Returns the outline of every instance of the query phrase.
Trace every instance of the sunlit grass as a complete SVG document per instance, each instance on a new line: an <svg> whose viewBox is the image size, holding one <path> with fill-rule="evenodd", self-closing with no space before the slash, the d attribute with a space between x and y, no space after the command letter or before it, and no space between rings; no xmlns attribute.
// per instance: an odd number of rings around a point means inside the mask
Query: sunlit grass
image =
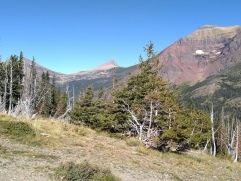
<svg viewBox="0 0 241 181"><path fill-rule="evenodd" d="M1 114L0 115L0 134L5 137L10 138L24 144L35 145L39 146L43 149L57 149L69 157L74 154L77 153L72 160L86 158L96 165L105 165L110 168L112 166L118 168L118 175L125 175L127 171L132 173L139 172L167 174L169 176L174 180L189 180L194 179L213 180L214 177L220 180L236 180L241 177L241 163L234 163L227 159L222 159L213 157L201 151L191 150L185 153L176 154L174 153L163 153L159 151L148 148L141 144L137 139L132 137L123 139L112 137L105 133L96 132L86 127L69 124L63 121L55 121L47 119L38 118L32 121L24 120L20 120ZM12 155L21 156L31 158L38 160L61 160L61 157L57 157L54 155L49 155L43 152L42 153L35 150L30 151L26 150L9 150L8 147L0 145L0 154L3 155L12 157Z"/></svg>
<svg viewBox="0 0 241 181"><path fill-rule="evenodd" d="M37 137L38 133L31 125L31 124L25 122L19 121L15 119L8 116L2 115L0 115L0 134L11 138L22 143L29 144L37 144Z"/></svg>
<svg viewBox="0 0 241 181"><path fill-rule="evenodd" d="M69 124L63 121L54 121L47 119L40 118L33 120L25 120L23 119L19 120L12 117L4 114L0 114L0 134L25 144L29 144L41 146L45 146L58 147L65 144L65 140L73 137L76 144L82 144L77 142L78 138L82 137L88 134L93 134L96 132L83 126L78 126Z"/></svg>
<svg viewBox="0 0 241 181"><path fill-rule="evenodd" d="M80 180L101 181L118 181L122 180L113 175L109 169L107 168L103 168L103 166L98 166L88 163L90 162L84 161L83 163L77 164L73 162L69 162L63 163L57 168L56 167L55 172L58 178L63 178L67 181Z"/></svg>

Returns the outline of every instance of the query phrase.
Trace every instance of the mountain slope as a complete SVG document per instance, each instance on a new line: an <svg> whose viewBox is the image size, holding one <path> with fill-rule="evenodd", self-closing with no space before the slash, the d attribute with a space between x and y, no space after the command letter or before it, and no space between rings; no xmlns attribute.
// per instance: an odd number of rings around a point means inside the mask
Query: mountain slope
<svg viewBox="0 0 241 181"><path fill-rule="evenodd" d="M128 75L136 70L136 66L133 66L125 68L123 67L118 67L105 70L97 70L85 72L82 74L77 74L76 77L69 79L69 80L62 83L63 87L69 86L68 87L72 88L73 86L78 95L81 90L85 90L86 88L90 86L92 87L94 91L98 91L102 85L106 90L110 90L112 87L113 81L113 77L116 71L117 78L119 82L125 81L125 80L128 76Z"/></svg>
<svg viewBox="0 0 241 181"><path fill-rule="evenodd" d="M206 109L210 109L210 104L212 101L216 115L220 115L222 108L225 115L235 114L239 118L241 118L239 113L241 110L241 63L237 64L234 65L236 66L219 74L211 76L207 78L203 81L197 83L197 84L190 86L186 86L181 92L184 102L189 103L191 98L196 106L197 107Z"/></svg>
<svg viewBox="0 0 241 181"><path fill-rule="evenodd" d="M68 76L65 74L53 71L47 68L42 66L39 64L35 62L35 65L38 77L42 77L41 76L43 72L47 72L48 71L51 78L55 75L58 82L59 80L60 82L60 78L64 76ZM31 69L31 67L32 61L25 57L26 58L24 58L25 70L30 71Z"/></svg>
<svg viewBox="0 0 241 181"><path fill-rule="evenodd" d="M58 83L63 84L65 84L72 81L86 80L90 80L98 78L108 77L109 75L109 70L119 67L115 61L113 60L107 62L106 63L99 66L91 70L86 71L82 71L72 74L70 74L59 77Z"/></svg>
<svg viewBox="0 0 241 181"><path fill-rule="evenodd" d="M241 26L226 27L208 26L203 26L186 37L179 40L174 43L159 54L159 59L163 68L161 74L167 79L176 84L179 84L184 82L188 82L193 85L199 81L205 80L208 76L215 75L232 67L238 62L240 62L239 57L241 53Z"/></svg>
<svg viewBox="0 0 241 181"><path fill-rule="evenodd" d="M55 76L56 82L60 85L62 85L64 89L68 86L71 89L75 88L74 89L77 95L78 95L81 90L85 90L87 87L92 86L93 90L96 91L102 86L106 88L108 88L112 87L112 82L114 74L116 73L118 80L121 81L125 80L128 75L136 69L136 66L132 66L124 68L125 67L121 67L113 60L111 60L91 70L85 71L81 71L76 73L70 74L64 74L57 72L51 70L40 65L36 63L36 68L38 76L41 77L41 74L48 71L51 79L54 75ZM29 59L25 58L25 67L26 67L29 72L31 67L31 62Z"/></svg>

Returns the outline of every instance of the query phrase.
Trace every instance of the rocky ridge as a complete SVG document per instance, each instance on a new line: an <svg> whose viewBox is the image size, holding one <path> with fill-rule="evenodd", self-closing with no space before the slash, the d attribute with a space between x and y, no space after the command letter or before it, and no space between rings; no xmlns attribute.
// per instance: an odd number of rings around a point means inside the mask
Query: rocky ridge
<svg viewBox="0 0 241 181"><path fill-rule="evenodd" d="M232 60L235 56L241 52L241 47L240 43L241 39L241 26L223 27L212 26L208 25L209 26L204 26L198 29L186 37L180 39L167 48L159 54L159 59L163 67L161 74L167 79L176 84L179 84L184 82L188 82L191 84L197 83L196 82L205 80L208 76L213 75L225 70L227 67L231 67L236 64Z"/></svg>

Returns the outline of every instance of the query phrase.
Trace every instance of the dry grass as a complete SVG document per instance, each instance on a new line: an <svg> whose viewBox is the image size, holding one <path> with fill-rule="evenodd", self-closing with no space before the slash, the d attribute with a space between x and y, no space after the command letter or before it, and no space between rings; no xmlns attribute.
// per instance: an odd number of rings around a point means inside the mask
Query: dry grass
<svg viewBox="0 0 241 181"><path fill-rule="evenodd" d="M126 139L126 142L127 146L139 146L140 145L140 141L133 137L129 137L131 138Z"/></svg>
<svg viewBox="0 0 241 181"><path fill-rule="evenodd" d="M71 138L72 141L75 142L74 145L81 145L83 144L79 142L79 139L87 134L90 135L95 133L96 132L92 130L82 126L77 126L69 124L63 121L54 121L40 118L32 121L28 121L24 120L23 121L27 122L33 126L39 132L38 137L38 141L40 145L49 146L54 148L58 148L63 145Z"/></svg>
<svg viewBox="0 0 241 181"><path fill-rule="evenodd" d="M113 173L124 180L129 180L133 181L138 180L198 180L239 180L241 177L241 164L222 159L212 157L200 151L190 151L187 153L180 154L168 153L162 153L158 151L149 149L139 143L136 139L130 138L123 140L108 137L106 133L98 133L86 127L71 125L61 121L53 121L42 119L38 119L33 121L24 121L31 125L38 133L37 137L42 149L49 153L49 157L45 152L37 153L36 151L26 152L21 152L15 153L24 156L34 155L36 158L51 159L54 154L57 163L68 161L73 161L80 164L83 160L88 160L91 164L103 166L110 168ZM7 148L4 146L0 147L0 153L5 153ZM50 136L42 136L41 133L44 133ZM12 118L4 117L10 121ZM1 119L5 115L0 115Z"/></svg>

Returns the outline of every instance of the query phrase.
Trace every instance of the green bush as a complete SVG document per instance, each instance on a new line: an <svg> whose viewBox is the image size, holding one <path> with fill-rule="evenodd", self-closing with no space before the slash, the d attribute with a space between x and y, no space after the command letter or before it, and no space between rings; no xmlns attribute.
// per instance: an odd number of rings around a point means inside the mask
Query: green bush
<svg viewBox="0 0 241 181"><path fill-rule="evenodd" d="M34 129L29 124L24 122L10 121L0 120L0 134L3 135L7 136L16 140L19 141L26 143L33 143L34 141L35 136L36 138L36 133Z"/></svg>
<svg viewBox="0 0 241 181"><path fill-rule="evenodd" d="M109 137L122 140L126 140L127 137L122 135L121 133L109 133L109 135L108 133Z"/></svg>
<svg viewBox="0 0 241 181"><path fill-rule="evenodd" d="M80 164L76 164L73 162L68 162L60 165L55 171L57 177L61 177L62 178L66 181L119 181L120 179L116 177L112 174L110 170L106 169L102 169L96 166L90 164L86 161Z"/></svg>
<svg viewBox="0 0 241 181"><path fill-rule="evenodd" d="M140 146L141 144L141 142L137 139L133 137L130 137L130 138L126 140L126 144L129 146L134 146L135 147L136 146Z"/></svg>

